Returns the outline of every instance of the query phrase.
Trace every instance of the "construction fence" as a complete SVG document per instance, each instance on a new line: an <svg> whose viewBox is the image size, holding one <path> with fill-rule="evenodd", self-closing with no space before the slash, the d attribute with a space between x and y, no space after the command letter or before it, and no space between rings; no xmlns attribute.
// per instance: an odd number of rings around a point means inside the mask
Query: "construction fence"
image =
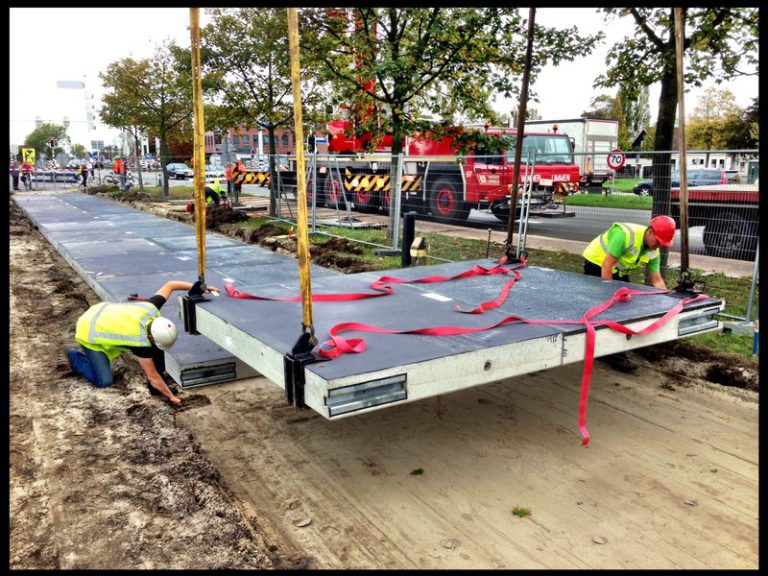
<svg viewBox="0 0 768 576"><path fill-rule="evenodd" d="M459 156L396 156L387 153L352 156L305 154L305 184L312 232L326 225L349 226L377 220L390 225L392 244L381 248L402 251L402 215L415 212L420 221L429 221L470 230L506 231L509 227L515 168L514 151L507 154ZM530 146L519 167L514 224L518 251L529 247L558 249L580 254L586 245L614 222L647 224L653 214L668 214L681 228L679 155L676 151L631 153L611 158L595 154L578 154ZM754 280L757 276L759 225L759 150L712 150L687 152L688 253L754 264ZM240 196L275 197L278 217L295 222L297 186L296 156L278 154L271 163L268 156L242 156L246 171L227 182L222 164L206 165L206 182L218 180L236 204ZM155 159L129 164L128 184L158 187L164 181L161 166L166 164L170 186L190 186L193 170L177 159ZM71 189L81 181L76 171L38 170L33 177L33 187ZM89 185L118 182L109 165L95 167ZM681 239L679 231L669 252L669 262L680 262Z"/></svg>
<svg viewBox="0 0 768 576"><path fill-rule="evenodd" d="M348 225L376 215L385 216L394 223L391 250L402 250L402 214L416 211L420 220L437 222L467 229L507 230L510 217L510 196L514 179L514 158L505 156L429 157L387 157L347 158L307 155L305 169L307 198L312 231L325 224ZM626 155L621 166L614 170L585 155L575 155L570 163L558 155L536 152L521 160L514 227L517 247L551 248L580 254L589 242L616 222L649 223L652 214L669 214L681 228L679 158L676 152L648 152ZM687 156L688 254L739 262L753 270L754 281L758 280L759 208L759 153L756 149L731 151L690 151ZM291 159L283 159L276 180L279 217L295 220L290 201L296 198L296 171ZM669 251L668 265L679 266L682 239L679 230ZM752 285L750 299L751 311L755 289Z"/></svg>

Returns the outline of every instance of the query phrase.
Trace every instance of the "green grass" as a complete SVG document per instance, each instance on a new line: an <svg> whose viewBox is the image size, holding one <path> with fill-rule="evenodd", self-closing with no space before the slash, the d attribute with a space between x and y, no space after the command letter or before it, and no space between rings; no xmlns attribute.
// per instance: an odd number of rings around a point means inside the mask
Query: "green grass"
<svg viewBox="0 0 768 576"><path fill-rule="evenodd" d="M638 183L644 179L637 178L618 178L611 184L610 180L603 185L606 187L610 187L613 191L617 191L626 192L631 191L634 186Z"/></svg>
<svg viewBox="0 0 768 576"><path fill-rule="evenodd" d="M566 198L564 202L567 206L580 206L595 207L615 209L638 209L651 210L653 198L651 196L625 195L609 195L605 196L600 194L576 194Z"/></svg>

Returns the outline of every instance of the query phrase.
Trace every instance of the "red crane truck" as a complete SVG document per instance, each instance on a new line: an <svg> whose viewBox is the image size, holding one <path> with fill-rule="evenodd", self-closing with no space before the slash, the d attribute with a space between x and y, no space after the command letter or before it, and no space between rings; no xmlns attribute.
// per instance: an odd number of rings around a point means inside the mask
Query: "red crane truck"
<svg viewBox="0 0 768 576"><path fill-rule="evenodd" d="M452 136L432 137L428 134L405 138L403 149L405 157L402 186L403 207L425 214L430 213L437 221L458 222L466 220L472 208L488 209L499 219L506 222L509 217L510 192L513 182L516 131L510 128L488 127L485 133L504 139L505 145L501 153L490 153L477 146L466 155L458 155L458 146ZM317 156L318 190L318 204L341 205L345 197L357 211L369 212L389 209L389 169L392 135L384 136L371 154L363 151L371 136L349 137L351 122L335 121L327 124L329 155ZM566 134L525 132L519 182L525 177L528 153L535 154L534 164L527 168L533 175L530 213L552 216L573 215L559 209L562 198L579 190L580 171L574 159L571 141Z"/></svg>

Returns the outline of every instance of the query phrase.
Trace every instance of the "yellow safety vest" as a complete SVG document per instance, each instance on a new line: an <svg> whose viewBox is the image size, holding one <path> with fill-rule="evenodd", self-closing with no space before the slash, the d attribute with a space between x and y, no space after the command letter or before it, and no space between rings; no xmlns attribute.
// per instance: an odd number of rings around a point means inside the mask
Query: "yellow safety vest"
<svg viewBox="0 0 768 576"><path fill-rule="evenodd" d="M76 326L75 340L83 346L93 350L104 352L111 362L129 347L148 347L152 345L147 334L147 326L151 320L160 316L159 309L149 302L117 303L104 302L91 306L78 320Z"/></svg>
<svg viewBox="0 0 768 576"><path fill-rule="evenodd" d="M648 263L659 255L658 249L643 251L643 242L645 233L648 227L632 223L614 223L607 231L592 241L586 248L582 254L585 259L601 267L607 254L608 236L615 227L619 227L625 233L624 249L613 268L612 273L618 272L622 275L626 275L630 271Z"/></svg>

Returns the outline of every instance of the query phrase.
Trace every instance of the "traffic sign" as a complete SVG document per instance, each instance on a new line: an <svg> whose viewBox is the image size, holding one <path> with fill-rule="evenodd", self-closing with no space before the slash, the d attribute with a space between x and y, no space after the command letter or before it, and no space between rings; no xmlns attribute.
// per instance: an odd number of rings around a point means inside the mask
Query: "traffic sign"
<svg viewBox="0 0 768 576"><path fill-rule="evenodd" d="M609 167L615 171L620 169L625 163L626 159L624 152L621 149L617 148L612 150L607 157L607 163Z"/></svg>
<svg viewBox="0 0 768 576"><path fill-rule="evenodd" d="M22 153L23 161L31 164L35 164L35 152L36 152L34 148L22 148Z"/></svg>

